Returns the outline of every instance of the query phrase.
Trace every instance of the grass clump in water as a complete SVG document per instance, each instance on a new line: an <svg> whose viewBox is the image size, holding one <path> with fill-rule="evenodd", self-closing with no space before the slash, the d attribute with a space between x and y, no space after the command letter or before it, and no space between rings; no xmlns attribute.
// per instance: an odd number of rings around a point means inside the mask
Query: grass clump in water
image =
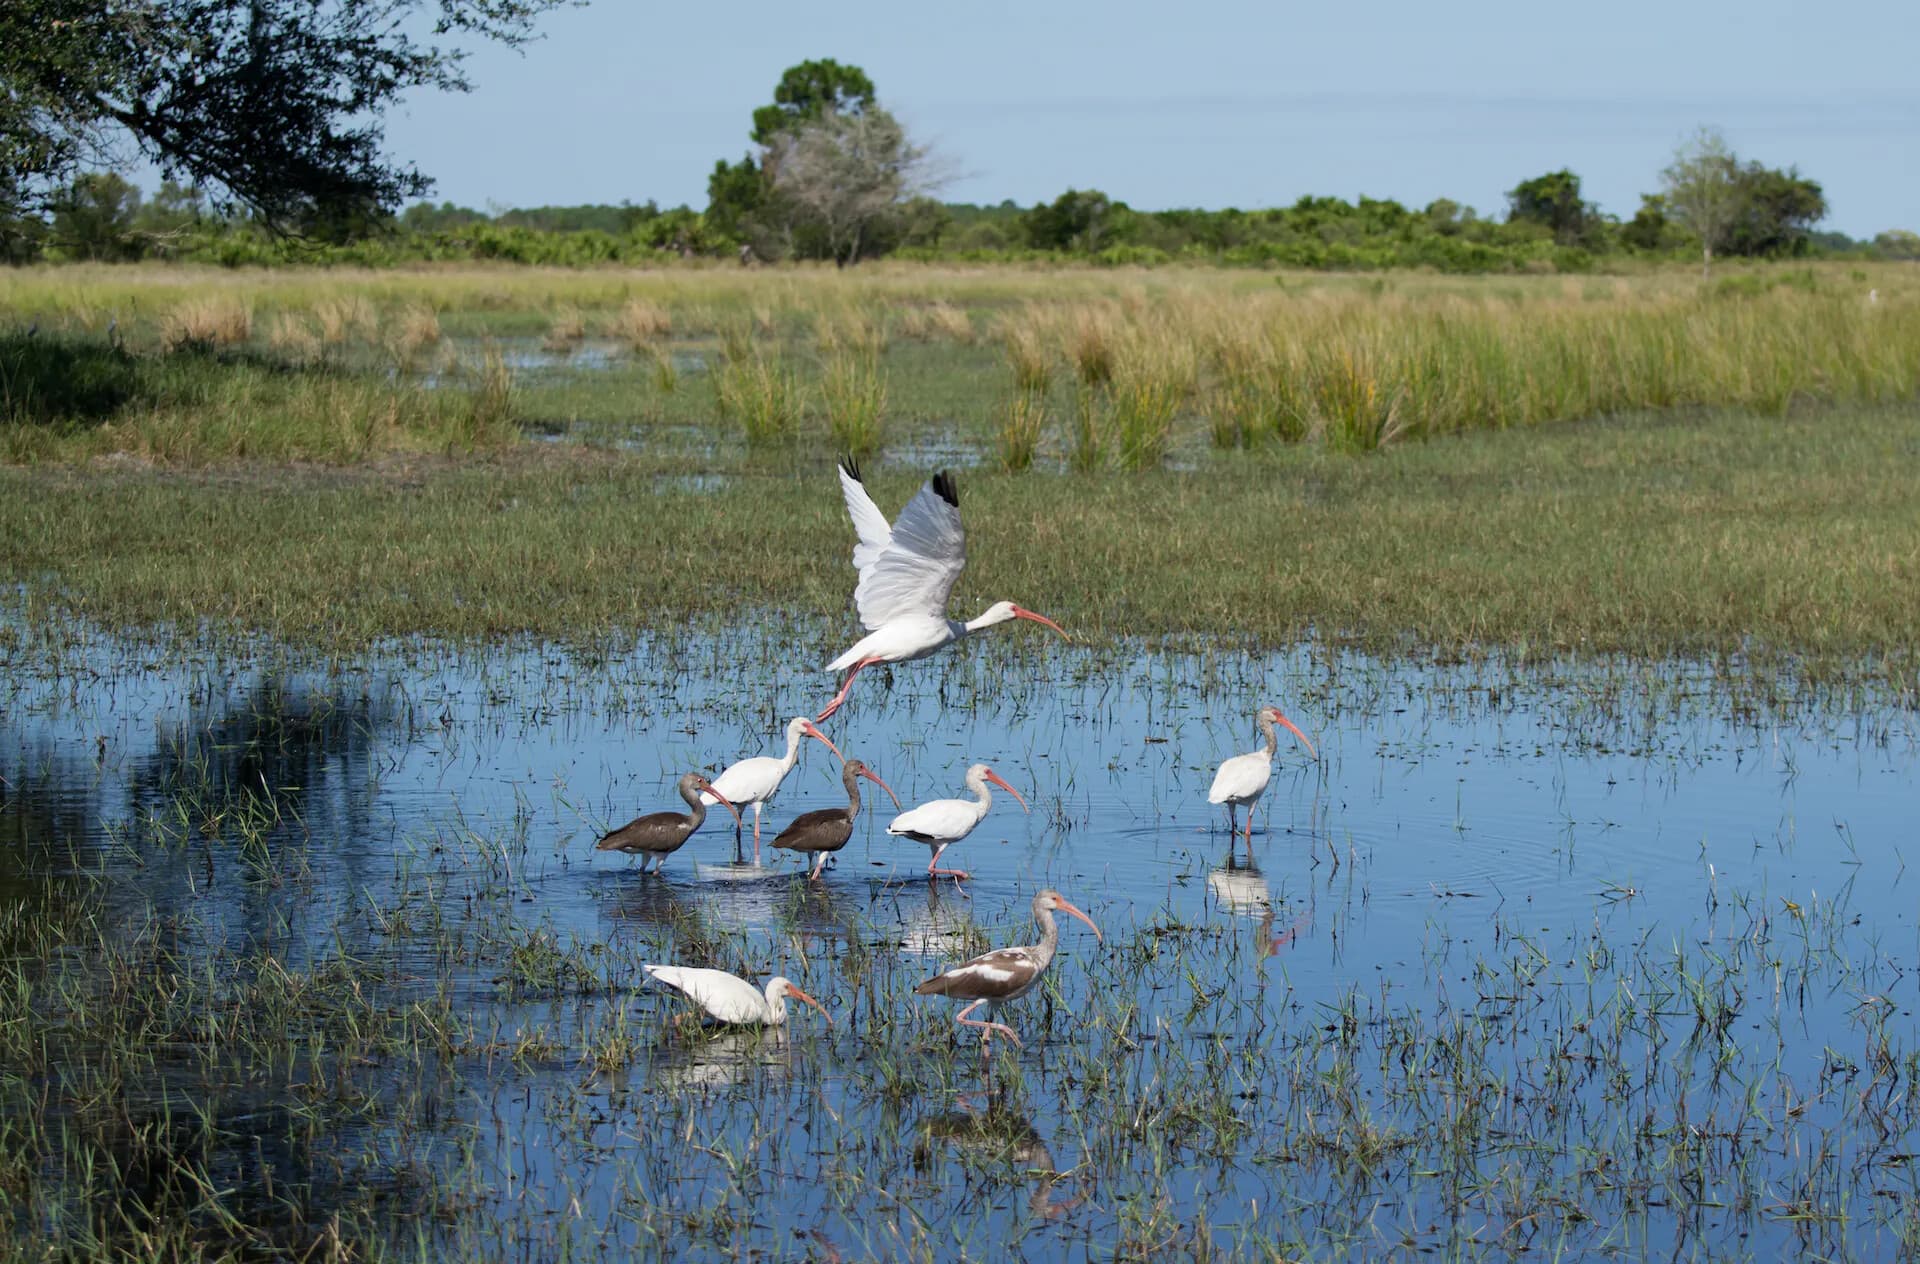
<svg viewBox="0 0 1920 1264"><path fill-rule="evenodd" d="M1005 406L997 438L997 454L1002 468L1010 472L1026 470L1032 465L1045 429L1047 418L1047 400L1043 391L1021 390L1014 393Z"/></svg>
<svg viewBox="0 0 1920 1264"><path fill-rule="evenodd" d="M713 377L719 414L738 423L750 447L785 442L794 435L804 408L804 396L796 373L778 353L761 354L756 350L739 359L729 355Z"/></svg>
<svg viewBox="0 0 1920 1264"><path fill-rule="evenodd" d="M844 350L829 355L820 384L830 429L839 448L861 456L876 451L881 445L887 386L876 355Z"/></svg>

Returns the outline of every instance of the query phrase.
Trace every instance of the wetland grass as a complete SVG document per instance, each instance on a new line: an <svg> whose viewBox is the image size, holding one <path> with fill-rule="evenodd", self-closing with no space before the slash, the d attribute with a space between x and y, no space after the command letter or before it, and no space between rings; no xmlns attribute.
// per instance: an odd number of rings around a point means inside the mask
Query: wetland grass
<svg viewBox="0 0 1920 1264"><path fill-rule="evenodd" d="M1911 511L1920 414L1911 408L1650 417L1485 434L1395 448L1392 460L1352 460L1307 444L1248 454L1244 466L1105 477L964 474L973 559L956 601L1017 591L1089 640L1232 634L1246 644L1285 644L1309 632L1382 650L1415 645L1456 653L1695 655L1781 670L1902 680L1914 668L1920 525ZM843 610L843 577L817 563L845 548L845 521L832 495L832 450L824 443L772 468L745 454L728 463L548 450L480 463L329 472L245 471L218 477L104 468L0 470L0 572L41 598L130 624L214 618L292 638L354 646L409 632L472 639L526 633L588 642L662 620L711 618L743 601L807 615ZM872 477L880 503L902 502L924 472L878 469ZM181 551L180 521L230 547ZM665 478L724 471L725 483L680 489ZM724 578L705 573L719 553L732 559ZM1257 559L1243 566L1194 565L1208 558Z"/></svg>
<svg viewBox="0 0 1920 1264"><path fill-rule="evenodd" d="M878 355L859 350L840 350L828 354L820 382L821 398L835 444L842 450L858 455L872 454L881 447L887 391Z"/></svg>
<svg viewBox="0 0 1920 1264"><path fill-rule="evenodd" d="M252 337L254 310L246 300L231 294L215 294L205 297L183 301L166 314L160 325L160 343L168 352L207 351L244 344Z"/></svg>
<svg viewBox="0 0 1920 1264"><path fill-rule="evenodd" d="M112 458L143 464L189 467L239 461L315 461L342 464L402 453L457 454L504 448L521 437L510 413L510 382L497 353L431 391L403 377L340 372L323 363L295 365L241 351L132 354L98 342L49 339L0 338L0 459L12 464L83 462ZM301 348L318 350L318 341L300 341ZM312 332L296 325L293 339Z"/></svg>
<svg viewBox="0 0 1920 1264"><path fill-rule="evenodd" d="M738 424L749 447L762 447L787 442L794 437L805 407L803 389L796 371L778 351L763 351L750 345L743 355L728 354L713 378L717 414Z"/></svg>
<svg viewBox="0 0 1920 1264"><path fill-rule="evenodd" d="M1016 390L1006 404L997 436L996 454L1001 467L1008 472L1018 472L1031 468L1045 430L1048 416L1047 398L1044 390Z"/></svg>

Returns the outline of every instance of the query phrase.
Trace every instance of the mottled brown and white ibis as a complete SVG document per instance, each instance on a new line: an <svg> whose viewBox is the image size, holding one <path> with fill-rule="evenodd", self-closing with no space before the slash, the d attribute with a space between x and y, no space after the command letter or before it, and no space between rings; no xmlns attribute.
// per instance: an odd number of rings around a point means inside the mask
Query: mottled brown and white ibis
<svg viewBox="0 0 1920 1264"><path fill-rule="evenodd" d="M773 847L814 854L814 862L808 876L811 880L819 877L829 855L842 849L851 837L854 821L861 807L859 780L865 778L881 786L899 807L899 802L889 786L859 759L847 759L843 769L843 781L850 801L846 807L811 811L798 817L772 841Z"/></svg>
<svg viewBox="0 0 1920 1264"><path fill-rule="evenodd" d="M815 1008L832 1024L831 1014L820 1003L782 975L771 978L762 990L728 972L712 969L646 964L642 966L649 978L690 998L712 1019L729 1024L783 1026L788 1016L786 1000L790 997Z"/></svg>
<svg viewBox="0 0 1920 1264"><path fill-rule="evenodd" d="M1230 833L1237 832L1236 808L1243 805L1247 808L1246 834L1249 862L1252 858L1251 835L1254 807L1269 784L1277 745L1276 724L1286 727L1317 760L1314 746L1299 729L1276 708L1270 705L1259 708L1256 718L1265 737L1262 749L1228 758L1220 765L1208 795L1209 804L1227 804L1229 808Z"/></svg>
<svg viewBox="0 0 1920 1264"><path fill-rule="evenodd" d="M922 487L891 526L868 494L852 460L838 466L843 495L858 536L852 559L860 578L854 595L860 619L869 634L827 665L826 670L847 672L838 693L815 719L823 723L843 705L856 675L867 666L921 659L973 633L1019 618L1036 622L1066 636L1052 620L1007 601L998 602L972 621L963 623L946 616L947 600L965 564L965 537L957 502L957 487L950 473L939 472Z"/></svg>
<svg viewBox="0 0 1920 1264"><path fill-rule="evenodd" d="M678 792L692 810L687 813L665 811L643 815L598 839L597 850L616 851L647 857L653 861L653 871L658 872L667 856L683 845L705 820L707 808L701 797L703 792L714 793L713 784L703 774L691 772L682 775L677 784ZM723 796L719 800L739 822L739 812ZM648 869L643 863L642 873Z"/></svg>
<svg viewBox="0 0 1920 1264"><path fill-rule="evenodd" d="M972 1000L956 1017L957 1024L982 1028L981 1049L985 1057L991 1036L998 1033L1021 1045L1018 1035L1010 1028L993 1020L1000 1005L1026 995L1041 981L1057 950L1059 931L1053 913L1057 909L1086 923L1099 940L1102 934L1092 920L1056 890L1044 889L1034 896L1031 912L1043 931L1040 944L1005 948L986 953L933 977L915 988L918 995L940 995ZM987 1021L968 1018L981 1004L988 1007Z"/></svg>
<svg viewBox="0 0 1920 1264"><path fill-rule="evenodd" d="M809 737L819 740L839 758L839 749L805 716L796 716L787 723L785 753L782 757L760 756L741 760L727 767L712 783L719 796L723 796L738 808L752 805L754 818L753 837L755 867L760 864L761 820L763 807L774 797L786 777L798 761L801 737ZM720 801L708 791L702 800L711 803Z"/></svg>
<svg viewBox="0 0 1920 1264"><path fill-rule="evenodd" d="M970 876L964 871L938 868L936 863L946 848L970 834L988 812L992 799L989 783L1002 787L1027 809L1024 798L985 763L970 766L964 782L974 797L969 799L945 799L930 801L896 817L886 829L890 835L910 838L928 845L933 850L928 870L930 878L942 875L963 878Z"/></svg>

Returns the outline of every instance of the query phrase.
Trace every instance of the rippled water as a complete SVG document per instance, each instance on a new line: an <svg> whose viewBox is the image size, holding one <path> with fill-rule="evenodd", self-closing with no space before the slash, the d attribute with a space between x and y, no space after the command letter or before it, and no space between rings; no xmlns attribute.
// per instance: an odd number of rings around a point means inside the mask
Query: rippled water
<svg viewBox="0 0 1920 1264"><path fill-rule="evenodd" d="M1791 1248L1892 1255L1911 1234L1916 905L1903 862L1920 817L1913 714L1893 704L1749 711L1706 672L1399 666L1326 653L1101 656L1018 636L863 679L829 733L912 803L959 794L967 765L986 761L1028 796L1030 816L1002 794L977 832L943 857L973 879L929 885L926 848L889 838L873 797L838 865L812 886L789 853L744 869L718 816L652 878L592 841L635 813L673 806L677 774L775 750L784 719L823 704L831 684L771 635L739 631L600 657L529 648L466 657L414 646L346 667L287 666L270 648L221 654L90 638L52 660L17 651L0 698L0 898L59 913L64 874L108 871L70 895L128 920L175 919L208 951L272 959L297 972L372 961L386 995L450 995L469 1032L435 1073L432 1119L384 1120L354 1144L455 1170L469 1196L426 1222L461 1248L539 1255L661 1248L832 1255L1097 1256L1261 1247L1771 1256ZM1055 885L1100 922L1104 944L1069 920L1048 989L1002 1011L1027 1044L984 1067L945 1000L912 996L917 980L987 945L1032 942L1028 900ZM637 964L662 957L791 975L836 1013L831 1028L804 1009L784 1037L674 1030L675 1001L643 987ZM1258 744L1251 713L1277 703L1317 742L1318 761L1285 741L1247 859L1203 800L1216 763ZM843 801L832 755L810 742L767 822ZM616 1032L631 1054L596 1059Z"/></svg>

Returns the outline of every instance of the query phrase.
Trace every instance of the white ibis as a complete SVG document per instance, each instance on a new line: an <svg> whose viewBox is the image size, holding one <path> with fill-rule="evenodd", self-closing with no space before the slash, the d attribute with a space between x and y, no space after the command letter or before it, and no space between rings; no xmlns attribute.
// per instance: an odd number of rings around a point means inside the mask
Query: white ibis
<svg viewBox="0 0 1920 1264"><path fill-rule="evenodd" d="M704 822L708 810L701 792L714 793L713 784L703 774L688 772L678 780L678 792L692 808L689 813L659 812L641 816L598 839L597 850L617 851L645 856L653 860L655 873L663 866L665 857L679 848ZM718 800L739 820L739 813L723 795Z"/></svg>
<svg viewBox="0 0 1920 1264"><path fill-rule="evenodd" d="M786 749L782 757L762 756L741 760L727 767L712 783L717 791L737 807L752 806L755 819L753 834L755 867L760 863L761 818L764 805L770 802L799 758L800 739L804 736L820 740L840 758L839 749L807 717L799 716L790 720L786 727ZM703 802L712 803L720 801L710 794L703 794Z"/></svg>
<svg viewBox="0 0 1920 1264"><path fill-rule="evenodd" d="M896 817L886 829L890 835L908 837L928 845L933 850L928 870L930 878L942 875L963 878L970 876L964 871L938 868L936 863L946 848L970 834L988 812L993 797L987 783L1001 786L1027 809L1027 803L1018 791L984 764L975 764L966 772L965 785L975 796L971 799L945 799L930 801Z"/></svg>
<svg viewBox="0 0 1920 1264"><path fill-rule="evenodd" d="M748 982L728 972L712 969L646 964L642 967L650 978L691 998L711 1018L726 1024L781 1026L786 1023L788 1015L786 1000L790 997L819 1010L831 1025L831 1015L821 1004L785 977L777 975L768 981L763 992Z"/></svg>
<svg viewBox="0 0 1920 1264"><path fill-rule="evenodd" d="M1254 806L1269 784L1277 743L1276 724L1283 726L1295 735L1316 759L1318 754L1305 735L1274 706L1262 706L1257 713L1257 719L1265 737L1262 749L1228 758L1220 765L1207 797L1210 804L1227 804L1229 808L1230 833L1237 832L1236 809L1243 804L1247 809L1246 836L1250 863L1252 857L1251 834Z"/></svg>
<svg viewBox="0 0 1920 1264"><path fill-rule="evenodd" d="M1039 945L1003 948L981 955L931 978L916 988L916 994L948 996L972 1000L956 1017L957 1024L982 1028L981 1049L984 1057L993 1033L1003 1034L1018 1046L1022 1045L1015 1031L993 1020L1000 1005L1025 995L1039 983L1055 955L1059 934L1053 913L1056 909L1084 921L1100 940L1100 931L1093 921L1056 890L1046 889L1036 894L1032 903L1032 914L1043 930ZM989 1008L987 1021L967 1017L983 1004Z"/></svg>
<svg viewBox="0 0 1920 1264"><path fill-rule="evenodd" d="M855 596L861 622L869 634L827 665L826 670L847 672L840 690L815 720L825 722L845 701L854 679L866 666L921 659L970 634L1019 618L1034 621L1066 635L1052 620L1008 601L998 602L972 621L962 623L946 616L947 601L965 563L965 538L957 503L957 488L950 473L938 473L914 496L891 527L866 490L851 459L838 466L843 495L858 536L852 559L859 575Z"/></svg>
<svg viewBox="0 0 1920 1264"><path fill-rule="evenodd" d="M849 759L844 762L843 780L849 799L847 807L811 811L796 818L772 842L773 847L814 854L815 859L808 876L811 880L819 877L829 855L841 849L850 839L854 821L862 804L858 783L860 778L871 780L885 789L898 808L900 802L886 783L858 759Z"/></svg>

